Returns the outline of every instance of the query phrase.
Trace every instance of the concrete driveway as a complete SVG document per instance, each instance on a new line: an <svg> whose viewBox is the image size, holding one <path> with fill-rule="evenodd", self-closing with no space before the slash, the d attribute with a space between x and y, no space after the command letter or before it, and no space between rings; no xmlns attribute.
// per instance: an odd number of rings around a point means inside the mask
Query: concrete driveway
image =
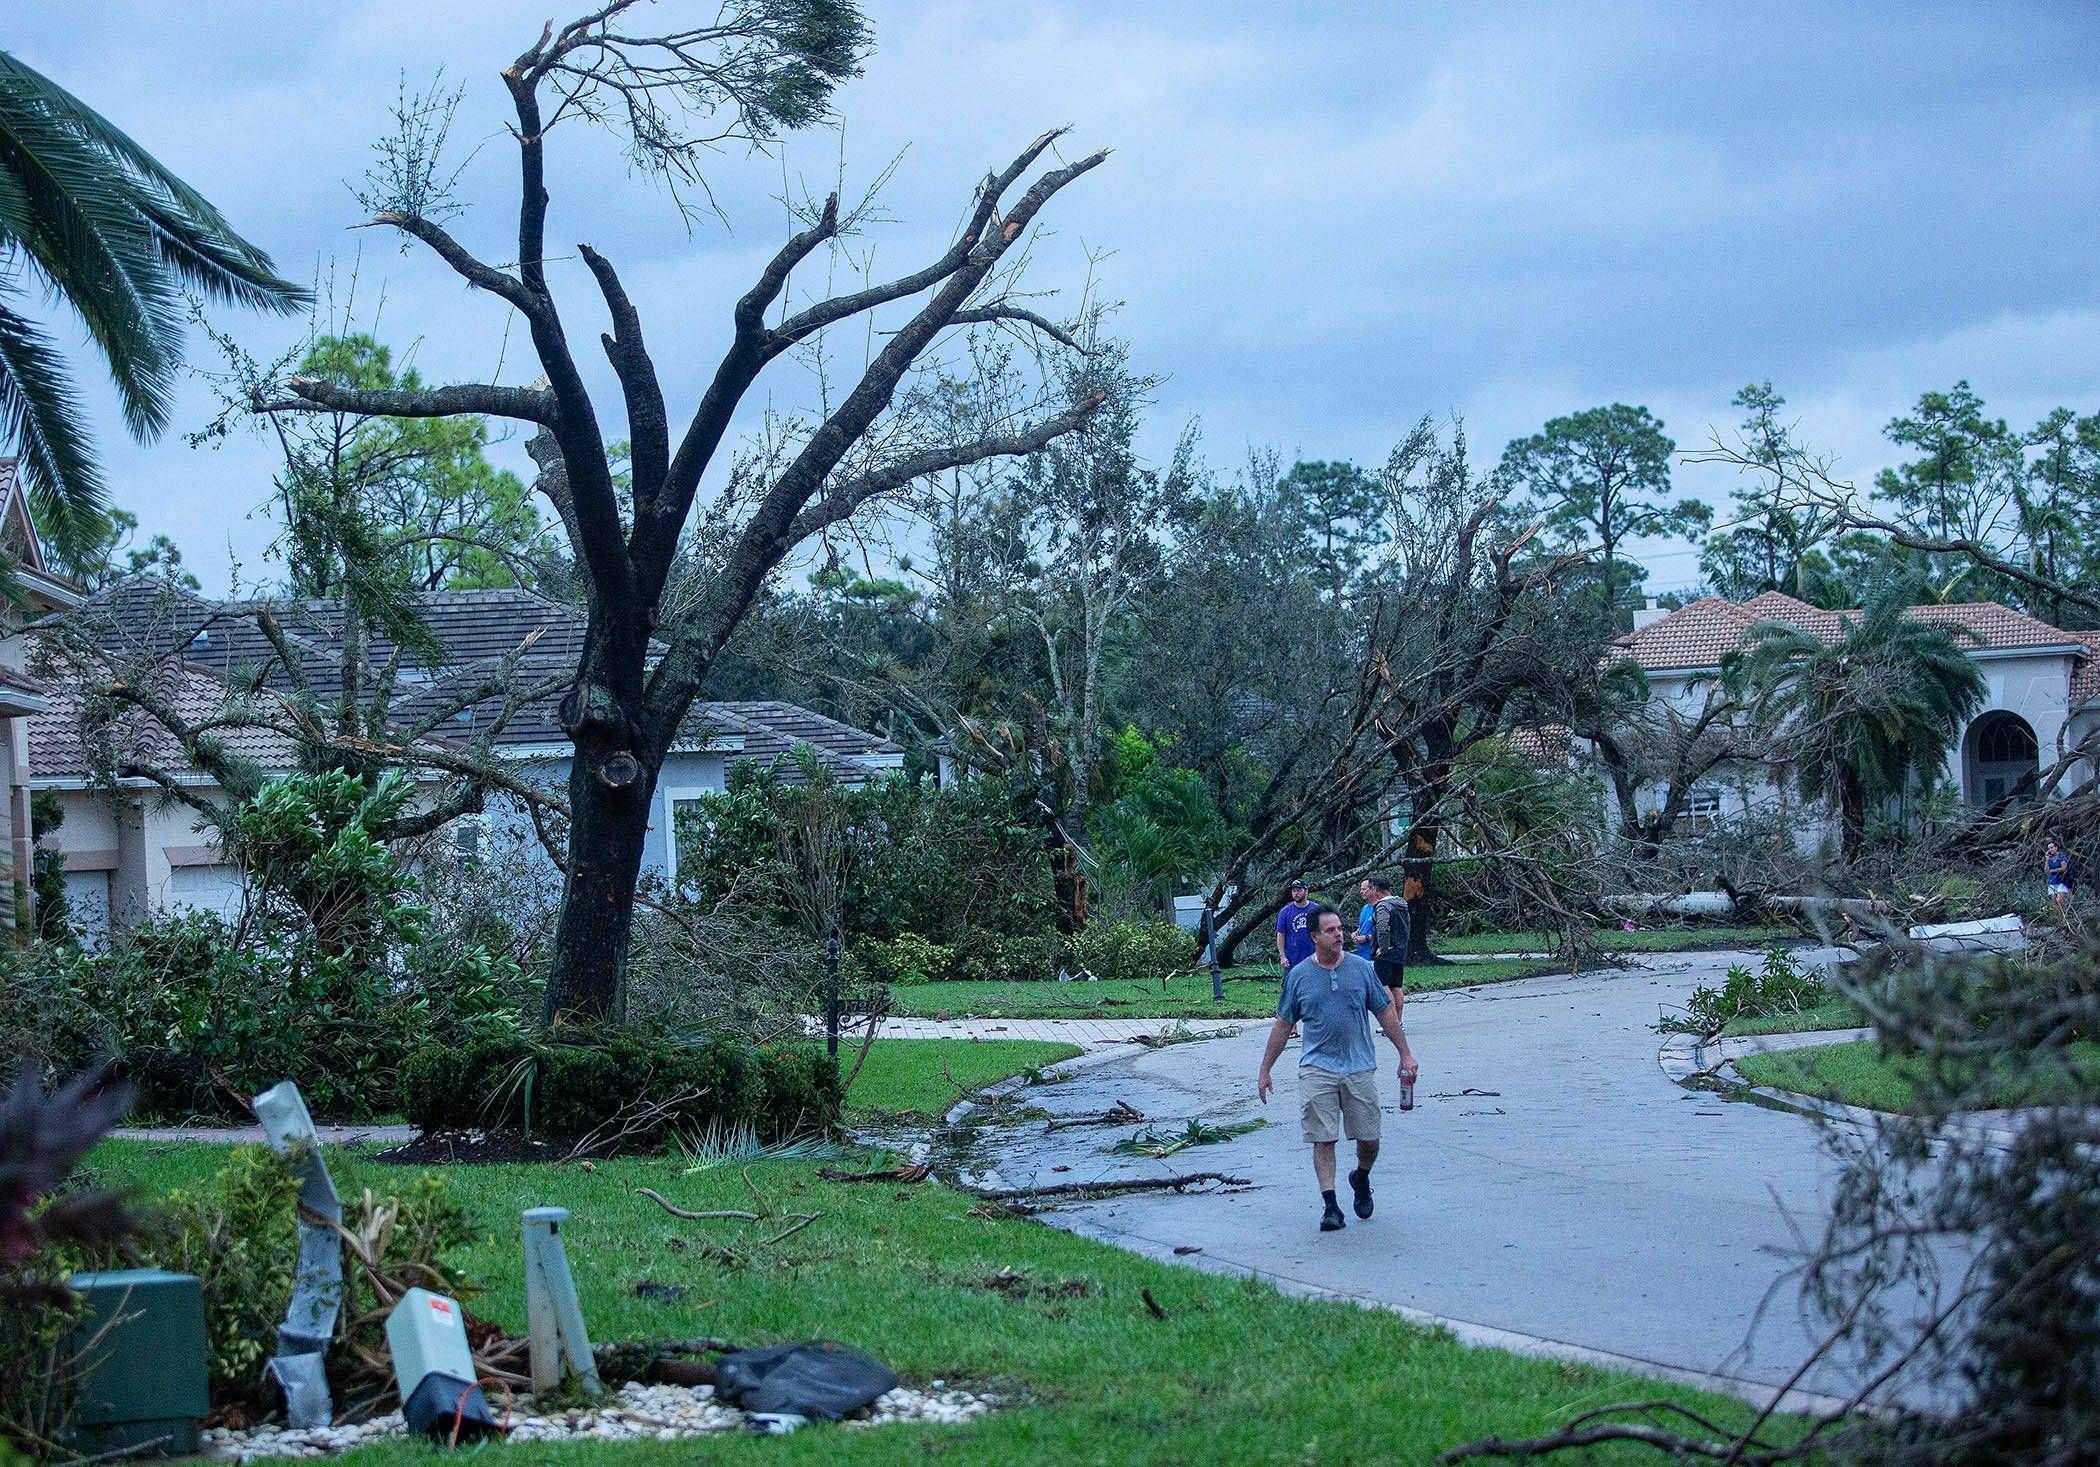
<svg viewBox="0 0 2100 1467"><path fill-rule="evenodd" d="M1045 1136L1041 1121L987 1126L965 1161L975 1177L1018 1186L1156 1171L1224 1170L1258 1184L1251 1190L1212 1195L1141 1194L1056 1209L1045 1221L1138 1251L1206 1268L1261 1275L1290 1290L1343 1295L1440 1318L1467 1339L1689 1378L1755 1398L1788 1380L1820 1336L1786 1278L1802 1237L1819 1231L1834 1167L1808 1119L1679 1089L1658 1070L1657 1014L1746 955L1720 952L1646 957L1645 968L1499 984L1424 996L1409 1003L1407 1028L1422 1068L1414 1112L1400 1114L1388 1045L1378 1040L1386 1125L1374 1218L1332 1235L1317 1232L1318 1200L1295 1114L1295 1047L1279 1065L1279 1089L1265 1109L1255 1100L1254 1077L1268 1026L1088 1066L1064 1083L1027 1095L1056 1115L1098 1111L1120 1099L1173 1128L1192 1115L1223 1122L1265 1116L1269 1127L1225 1144L1193 1148L1163 1162L1110 1157L1104 1149L1133 1129L1076 1129ZM1855 1361L1827 1359L1802 1380L1803 1392L1843 1396L1859 1378Z"/></svg>

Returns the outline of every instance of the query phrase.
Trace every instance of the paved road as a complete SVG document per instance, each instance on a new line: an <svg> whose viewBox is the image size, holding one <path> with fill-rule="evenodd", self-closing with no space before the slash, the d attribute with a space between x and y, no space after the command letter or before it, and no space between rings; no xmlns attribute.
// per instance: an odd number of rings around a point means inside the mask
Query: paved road
<svg viewBox="0 0 2100 1467"><path fill-rule="evenodd" d="M1041 1122L985 1128L982 1150L964 1158L1009 1186L1153 1170L1225 1169L1256 1182L1254 1190L1208 1196L1139 1195L1057 1210L1048 1221L1152 1255L1200 1247L1183 1261L1220 1271L1260 1273L1291 1289L1344 1294L1460 1322L1465 1337L1578 1356L1593 1351L1661 1373L1716 1373L1750 1395L1788 1379L1815 1339L1791 1285L1774 1286L1796 1256L1796 1230L1817 1231L1834 1171L1809 1120L1681 1089L1660 1073L1656 1016L1743 954L1650 955L1645 969L1515 982L1429 995L1408 1004L1408 1031L1423 1067L1416 1110L1402 1116L1383 1040L1379 1044L1387 1149L1377 1168L1377 1216L1331 1236L1316 1231L1318 1201L1296 1120L1295 1079L1285 1072L1265 1112L1252 1087L1267 1024L1255 1023L1236 1035L1101 1063L1030 1099L1059 1114L1087 1113L1124 1099L1153 1119L1270 1120L1266 1130L1157 1163L1110 1157L1102 1150L1125 1131L1081 1129L1043 1136ZM1805 1391L1843 1395L1857 1376L1852 1361L1828 1360L1803 1379Z"/></svg>

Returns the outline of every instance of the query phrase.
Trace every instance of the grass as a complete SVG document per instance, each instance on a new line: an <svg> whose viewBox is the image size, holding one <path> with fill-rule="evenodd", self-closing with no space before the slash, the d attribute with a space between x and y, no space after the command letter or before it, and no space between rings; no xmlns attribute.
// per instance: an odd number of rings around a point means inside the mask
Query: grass
<svg viewBox="0 0 2100 1467"><path fill-rule="evenodd" d="M1720 1030L1720 1036L1725 1038L1865 1027L1866 1016L1852 1000L1842 997L1832 997L1824 1002L1795 1012L1756 1017L1742 1017L1731 1021Z"/></svg>
<svg viewBox="0 0 2100 1467"><path fill-rule="evenodd" d="M857 1113L906 1114L935 1117L945 1114L964 1094L1009 1077L1044 1068L1082 1053L1076 1045L1040 1041L945 1039L923 1040L876 1040L847 1097L847 1110ZM851 1052L842 1043L841 1066L851 1066Z"/></svg>
<svg viewBox="0 0 2100 1467"><path fill-rule="evenodd" d="M1917 1057L1889 1055L1872 1039L1743 1057L1735 1062L1737 1071L1752 1083L1881 1111L1914 1113L1920 1106L1917 1083L1927 1070ZM2091 1097L2100 1082L2100 1042L2080 1041L2066 1050L2070 1068L2018 1076L2002 1065L1979 1090L1976 1107L1984 1109L2065 1102Z"/></svg>
<svg viewBox="0 0 2100 1467"><path fill-rule="evenodd" d="M1754 947L1796 935L1792 929L1772 926L1715 926L1686 928L1645 929L1630 933L1616 928L1603 928L1593 935L1594 944L1608 951L1653 952L1737 946ZM1443 953L1554 953L1558 946L1558 935L1532 932L1492 932L1432 938L1432 946Z"/></svg>
<svg viewBox="0 0 2100 1467"><path fill-rule="evenodd" d="M1274 1014L1279 979L1265 968L1260 977L1227 977L1225 1003L1213 1003L1208 975L1182 975L1166 980L1102 980L1093 982L1015 981L938 982L897 986L889 990L894 1013L901 1016L1029 1019L1090 1018L1265 1018ZM1409 968L1406 982L1410 993L1435 991L1555 972L1553 963L1525 959L1483 961Z"/></svg>
<svg viewBox="0 0 2100 1467"><path fill-rule="evenodd" d="M809 1163L768 1161L685 1176L675 1160L629 1159L579 1167L453 1167L445 1173L484 1235L453 1260L490 1287L471 1306L514 1332L524 1328L517 1213L526 1205L563 1204L574 1213L563 1234L593 1339L717 1336L749 1345L823 1337L871 1349L917 1386L938 1378L1021 1403L964 1427L811 1428L782 1439L723 1435L685 1441L511 1445L492 1452L491 1463L767 1464L1070 1463L1429 1463L1443 1447L1491 1434L1531 1436L1605 1402L1671 1398L1740 1427L1751 1414L1741 1403L1584 1366L1471 1348L1384 1310L1285 1297L1269 1286L1148 1260L1032 1222L972 1218L968 1198L943 1188L824 1184ZM223 1147L106 1143L90 1159L107 1182L132 1182L154 1195L197 1182L226 1159ZM645 1185L692 1209L751 1207L744 1174L771 1207L824 1216L771 1251L757 1245L763 1229L730 1222L676 1222L634 1191ZM749 1239L755 1261L732 1271L676 1244L699 1238ZM359 1467L435 1463L428 1446L394 1440L358 1451ZM398 1174L332 1151L339 1190L384 1183ZM1005 1267L1048 1286L1079 1280L1078 1297L984 1286ZM642 1280L687 1286L678 1303L638 1300L633 1287ZM1654 1455L1626 1448L1585 1457L1586 1462L1653 1463ZM1150 1317L1140 1291L1149 1289L1167 1318Z"/></svg>
<svg viewBox="0 0 2100 1467"><path fill-rule="evenodd" d="M894 1014L901 1016L1030 1019L1093 1018L1262 1018L1273 1014L1277 987L1276 967L1264 964L1239 964L1226 971L1226 1001L1213 1004L1208 974L1183 975L1165 980L1111 980L1065 984L1043 981L932 982L894 986L890 991ZM1549 938L1536 933L1489 932L1433 939L1433 947L1446 954L1514 953L1539 955L1410 967L1407 991L1423 993L1559 972ZM1762 944L1792 935L1789 929L1773 927L1701 927L1625 932L1609 928L1596 934L1597 945L1608 952L1646 952Z"/></svg>

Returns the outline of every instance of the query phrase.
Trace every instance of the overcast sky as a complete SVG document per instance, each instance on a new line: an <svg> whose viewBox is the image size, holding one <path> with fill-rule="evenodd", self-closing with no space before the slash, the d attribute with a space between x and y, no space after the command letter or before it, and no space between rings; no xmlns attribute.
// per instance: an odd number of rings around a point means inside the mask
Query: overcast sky
<svg viewBox="0 0 2100 1467"><path fill-rule="evenodd" d="M689 407L725 340L728 305L783 233L782 179L821 193L843 162L850 190L897 160L883 224L863 238L883 270L904 267L943 245L974 180L1047 125L1072 124L1071 154L1107 145L1115 156L1056 201L1038 257L1046 284L1076 282L1090 252L1140 368L1163 375L1150 442L1156 453L1192 418L1214 463L1238 463L1250 444L1374 463L1421 413L1461 414L1482 460L1553 415L1613 400L1649 405L1683 446L1700 444L1742 383L1768 377L1791 400L1807 438L1863 477L1889 457L1879 429L1923 392L1963 377L2018 428L2058 403L2100 411L2100 67L2100 11L2090 4L1658 6L876 1L874 55L838 98L843 130L797 137L772 161L725 154L709 177L726 216L691 226L582 130L557 135L550 247L592 242L627 275L674 404ZM467 87L454 134L466 171L459 234L497 260L515 208L498 69L533 39L554 0L362 0L189 4L17 0L0 43L78 92L204 191L294 279L357 270L360 316L435 378L534 375L502 315L430 259L363 232L352 192L404 75L418 87L438 68ZM92 395L117 502L177 539L210 587L263 573L269 457L260 441L194 451L181 438L212 412L201 382L160 444L131 446L100 387ZM1690 584L1697 564L1684 547L1653 546L1651 590ZM562 280L574 338L600 329L588 285L571 266ZM229 315L223 323L264 355L293 338L291 325ZM1679 486L1721 500L1729 485L1684 469Z"/></svg>

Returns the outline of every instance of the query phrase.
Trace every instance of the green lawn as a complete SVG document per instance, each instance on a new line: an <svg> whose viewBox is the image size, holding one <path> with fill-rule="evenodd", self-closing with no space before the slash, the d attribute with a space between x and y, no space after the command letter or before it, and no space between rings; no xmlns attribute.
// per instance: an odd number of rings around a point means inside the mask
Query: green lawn
<svg viewBox="0 0 2100 1467"><path fill-rule="evenodd" d="M1872 1039L1745 1057L1736 1061L1736 1070L1753 1083L1882 1111L1903 1112L1917 1109L1916 1081L1925 1071L1916 1057L1891 1057ZM1978 1108L2047 1104L2091 1096L2100 1079L2100 1043L2085 1041L2070 1045L2067 1055L2076 1072L2028 1076L2017 1082L2006 1074L1984 1090Z"/></svg>
<svg viewBox="0 0 2100 1467"><path fill-rule="evenodd" d="M1213 1003L1208 975L1179 976L1165 981L1113 980L1066 983L1038 981L938 982L895 986L889 991L895 1015L1035 1019L1074 1018L1262 1018L1274 1014L1279 979L1264 969L1263 976L1227 978L1225 1003ZM1553 963L1534 960L1488 960L1409 968L1407 976L1409 992L1429 992L1558 971Z"/></svg>
<svg viewBox="0 0 2100 1467"><path fill-rule="evenodd" d="M897 1426L865 1431L816 1426L782 1439L723 1435L702 1440L513 1445L489 1457L504 1463L926 1463L1431 1463L1441 1448L1487 1434L1532 1435L1606 1402L1670 1398L1739 1425L1751 1414L1740 1402L1582 1366L1465 1347L1385 1311L1284 1297L1269 1286L1150 1261L1032 1222L972 1218L968 1198L938 1186L827 1185L807 1162L769 1161L686 1174L679 1161L630 1159L577 1167L486 1166L446 1169L485 1236L454 1260L490 1288L470 1305L513 1331L524 1328L518 1213L525 1206L561 1203L574 1213L563 1234L594 1339L714 1336L749 1345L823 1337L871 1349L917 1386L935 1379L997 1393L1019 1405L963 1427ZM196 1182L227 1156L214 1146L106 1143L90 1159L107 1182L131 1181L152 1194ZM729 1222L677 1222L634 1191L645 1185L692 1209L752 1207L745 1177L770 1207L824 1216L771 1251L758 1242L772 1230ZM678 1241L745 1239L754 1261L728 1271ZM345 1195L395 1175L336 1151L329 1159ZM358 1452L361 1464L434 1463L429 1446L390 1441ZM1021 1298L983 1285L1008 1267L1042 1287ZM686 1299L668 1304L634 1297L641 1280L686 1286ZM1586 1462L1653 1463L1652 1453L1625 1449L1583 1457ZM1167 1318L1148 1313L1140 1290L1149 1289Z"/></svg>
<svg viewBox="0 0 2100 1467"><path fill-rule="evenodd" d="M1794 1012L1761 1017L1744 1017L1732 1021L1721 1029L1721 1037L1739 1037L1772 1034L1857 1028L1866 1025L1865 1015L1851 999L1834 997L1821 1004Z"/></svg>
<svg viewBox="0 0 2100 1467"><path fill-rule="evenodd" d="M1013 1040L876 1040L847 1097L848 1111L864 1114L912 1114L935 1117L945 1114L963 1094L1032 1069L1041 1069L1082 1053L1078 1046L1061 1043ZM842 1067L850 1068L855 1050L842 1041L840 1057Z"/></svg>
<svg viewBox="0 0 2100 1467"><path fill-rule="evenodd" d="M1791 928L1764 926L1711 926L1644 930L1628 933L1616 928L1603 928L1593 935L1595 945L1609 951L1652 952L1739 946L1754 947L1797 935ZM1444 953L1552 953L1558 948L1558 935L1530 932L1493 932L1431 938L1433 948Z"/></svg>

